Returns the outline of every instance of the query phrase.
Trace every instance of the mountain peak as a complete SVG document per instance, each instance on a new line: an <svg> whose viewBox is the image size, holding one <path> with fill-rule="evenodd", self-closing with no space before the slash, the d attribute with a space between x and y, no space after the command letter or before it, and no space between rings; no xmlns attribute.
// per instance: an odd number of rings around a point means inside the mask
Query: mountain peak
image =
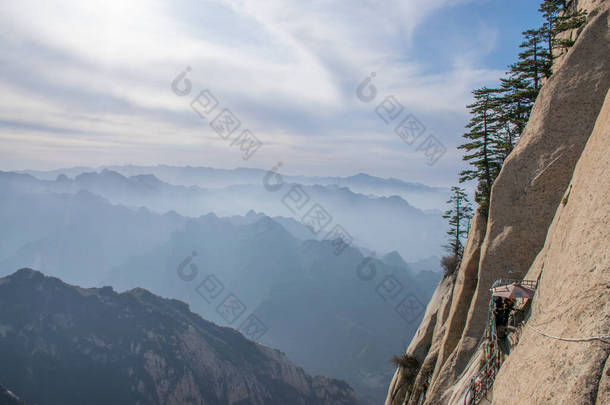
<svg viewBox="0 0 610 405"><path fill-rule="evenodd" d="M290 403L318 405L356 405L357 401L352 389L344 382L307 374L277 351L251 341L234 329L218 326L189 311L185 303L160 297L140 288L119 294L108 288L85 289L69 285L31 269L22 269L0 281L0 323L3 328L0 337L1 347L13 348L9 361L0 362L0 374L15 393L31 403L61 403L65 405L123 403L161 404L202 403L269 405L284 405ZM52 356L43 355L52 346ZM0 388L0 400L5 391ZM6 283L7 278L16 282Z"/></svg>
<svg viewBox="0 0 610 405"><path fill-rule="evenodd" d="M8 278L15 279L19 278L20 279L43 278L46 277L44 274L39 271L29 268L22 268L17 271L8 277Z"/></svg>
<svg viewBox="0 0 610 405"><path fill-rule="evenodd" d="M388 253L382 257L382 261L387 264L393 266L402 267L406 268L409 266L407 264L402 257L398 252L394 250L393 252Z"/></svg>

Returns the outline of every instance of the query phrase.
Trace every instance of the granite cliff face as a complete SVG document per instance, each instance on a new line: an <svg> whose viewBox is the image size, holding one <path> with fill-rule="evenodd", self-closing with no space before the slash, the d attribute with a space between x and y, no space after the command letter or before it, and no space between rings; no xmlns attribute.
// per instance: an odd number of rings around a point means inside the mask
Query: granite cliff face
<svg viewBox="0 0 610 405"><path fill-rule="evenodd" d="M493 187L487 225L478 215L472 223L464 257L454 283L444 280L437 289L438 297L430 302L425 319L407 351L424 364L417 378L426 377L429 382L424 404L462 404L471 378L478 370L482 354L480 342L487 323L489 290L494 280L504 277L540 280L527 324L553 336L578 337L610 335L610 237L609 155L610 113L608 90L610 82L610 2L592 0L579 2L578 7L588 10L587 24L580 29L569 33L576 41L574 46L556 62L553 76L543 85L521 140L506 161ZM503 365L488 398L494 404L608 404L608 356L610 345L601 341L567 342L543 336L526 326L519 342ZM401 371L397 370L385 405L402 404L406 396L394 395ZM407 404L420 404L420 392L408 396ZM432 320L445 325L431 327Z"/></svg>
<svg viewBox="0 0 610 405"><path fill-rule="evenodd" d="M543 247L526 276L529 280L541 278L528 324L553 336L582 337L610 335L610 242L608 233L610 229L610 125L610 92L601 110L594 130L577 164L569 186L558 208ZM594 404L610 404L609 378L608 374L610 344L599 341L583 342L567 342L545 337L526 327L518 345L501 369L494 387L494 404L525 403L532 397L539 403ZM531 381L540 381L535 386Z"/></svg>
<svg viewBox="0 0 610 405"><path fill-rule="evenodd" d="M179 301L162 299L140 288L119 295L108 287L97 289L84 289L72 286L29 269L24 269L0 281L0 380L26 402L40 405L51 404L164 404L283 405L287 404L316 405L358 404L352 390L345 382L318 376L312 377L290 362L283 353L247 340L238 331L217 326L190 312L185 304Z"/></svg>

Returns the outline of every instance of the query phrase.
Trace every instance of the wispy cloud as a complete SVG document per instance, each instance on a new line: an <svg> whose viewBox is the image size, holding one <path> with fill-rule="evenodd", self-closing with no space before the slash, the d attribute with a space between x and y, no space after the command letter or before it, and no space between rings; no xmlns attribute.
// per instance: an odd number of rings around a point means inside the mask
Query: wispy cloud
<svg viewBox="0 0 610 405"><path fill-rule="evenodd" d="M435 174L423 174L428 169L411 150L401 150L400 140L378 121L370 106L361 104L354 95L356 85L372 71L377 72L377 87L385 94L394 94L408 108L419 115L450 148L465 119L464 106L469 100L469 90L498 76L499 72L477 63L496 46L493 27L481 25L476 37L443 54L442 61L451 61L439 71L436 58L422 58L418 33L439 11L464 7L475 0L379 1L212 0L196 2L147 0L91 2L71 0L56 1L5 0L0 7L0 130L2 169L97 163L167 163L232 167L244 164L239 155L231 152L190 109L187 100L178 98L169 90L169 82L186 66L192 66L190 78L196 88L210 88L266 145L250 164L266 168L281 158L293 165L287 170L315 173L341 174L366 170L421 181L441 182L458 163L439 165Z"/></svg>

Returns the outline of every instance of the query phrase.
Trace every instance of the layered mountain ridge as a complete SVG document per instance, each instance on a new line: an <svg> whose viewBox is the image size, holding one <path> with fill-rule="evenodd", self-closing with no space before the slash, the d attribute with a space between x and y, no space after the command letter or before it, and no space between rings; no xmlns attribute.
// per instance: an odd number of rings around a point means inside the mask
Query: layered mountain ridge
<svg viewBox="0 0 610 405"><path fill-rule="evenodd" d="M312 377L291 363L283 353L248 340L237 331L208 322L188 310L188 306L180 301L163 299L140 288L119 294L108 287L97 289L87 289L71 286L30 269L24 269L0 280L0 380L29 403L46 404L208 404L254 404L266 405L290 403L308 405L358 404L353 392L346 383L320 376Z"/></svg>
<svg viewBox="0 0 610 405"><path fill-rule="evenodd" d="M244 319L254 313L264 324L267 332L247 337L286 352L291 359L311 373L330 376L348 381L362 399L369 397L374 404L385 395L385 381L392 376L391 356L404 348L405 342L414 332L423 312L423 308L440 276L432 270L437 263L423 262L415 273L397 251L386 255L365 254L355 246L348 247L338 254L332 240L315 240L307 227L293 218L273 217L251 211L244 216L220 217L211 213L190 219L172 211L161 215L144 207L131 208L115 203L88 190L77 187L75 181L67 178L50 181L41 181L28 175L9 173L0 173L0 189L4 193L0 203L0 277L23 267L35 268L70 283L87 287L110 285L119 291L142 287L162 296L175 298L188 302L193 311L217 324L239 328ZM117 173L88 175L90 181L102 188L100 178L106 177L106 184L125 184L124 190L146 202L147 185L158 183L150 178L127 178ZM216 309L231 293L242 306L243 314L235 321ZM215 280L222 293L211 303L202 297L201 286L207 280ZM416 304L405 320L394 308L407 298ZM363 266L371 272L371 278L362 279L358 269ZM319 331L313 339L310 331ZM194 271L192 279L184 276Z"/></svg>
<svg viewBox="0 0 610 405"><path fill-rule="evenodd" d="M75 177L84 173L101 172L105 170L119 173L125 176L153 175L164 182L176 185L197 186L204 188L221 188L233 185L260 185L262 179L268 174L266 170L250 168L222 169L207 167L195 167L189 166L183 167L163 165L149 166L126 165L125 166L78 167L44 171L27 170L22 172L44 180L54 180L59 176ZM317 185L347 187L357 193L391 197L396 194L418 207L444 209L444 203L448 196L448 190L440 187L432 187L418 183L407 182L394 178L381 178L364 173L359 173L355 175L344 177L332 177L293 175L282 176L286 182L308 185Z"/></svg>
<svg viewBox="0 0 610 405"><path fill-rule="evenodd" d="M115 171L105 169L99 172L85 172L70 178L62 174L51 180L41 180L30 175L8 172L0 172L0 188L7 187L18 192L74 194L84 191L103 197L112 203L135 208L145 207L153 212L160 213L174 211L183 216L195 218L210 213L220 216L246 215L250 211L261 212L270 217L285 217L302 224L307 220L307 215L313 207L320 207L331 221L322 229L312 232L305 226L296 231L306 238L323 239L339 224L350 236L354 245L385 253L395 249L411 261L423 260L439 256L446 226L440 210L422 210L413 206L405 199L396 195L364 195L344 186L294 183L286 181L281 190L272 192L263 187L263 176L257 177L257 183L237 183L218 188L203 188L198 185L177 185L164 182L152 174L140 174L127 177ZM291 206L291 197L298 192L307 204L301 211ZM442 195L437 193L435 199L439 200Z"/></svg>

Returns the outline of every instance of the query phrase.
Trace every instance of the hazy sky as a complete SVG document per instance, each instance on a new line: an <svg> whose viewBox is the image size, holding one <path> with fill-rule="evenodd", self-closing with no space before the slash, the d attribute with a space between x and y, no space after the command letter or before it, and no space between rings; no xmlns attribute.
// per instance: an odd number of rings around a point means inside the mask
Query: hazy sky
<svg viewBox="0 0 610 405"><path fill-rule="evenodd" d="M270 168L280 160L286 173L325 175L348 175L360 172L438 185L453 185L462 161L456 148L468 117L464 106L470 101L470 89L486 84L492 85L517 54L521 31L538 25L537 0L385 0L369 1L291 0L109 1L53 1L3 0L0 4L0 169L46 169L79 165L94 166L109 164L170 164L231 168L241 166ZM392 130L398 121L411 112L425 127L424 137L434 135L448 150L434 166L428 166L425 154L417 150L418 144L408 145ZM242 124L228 141L220 138L208 124L223 108L229 108ZM231 140L247 128L264 144L247 162ZM377 104L392 94L405 108L392 124L387 124L374 112ZM191 110L191 100L207 88L220 104L205 120ZM356 87L373 71L377 97L367 104L356 96ZM188 66L192 90L188 96L177 96L171 89L171 81Z"/></svg>

